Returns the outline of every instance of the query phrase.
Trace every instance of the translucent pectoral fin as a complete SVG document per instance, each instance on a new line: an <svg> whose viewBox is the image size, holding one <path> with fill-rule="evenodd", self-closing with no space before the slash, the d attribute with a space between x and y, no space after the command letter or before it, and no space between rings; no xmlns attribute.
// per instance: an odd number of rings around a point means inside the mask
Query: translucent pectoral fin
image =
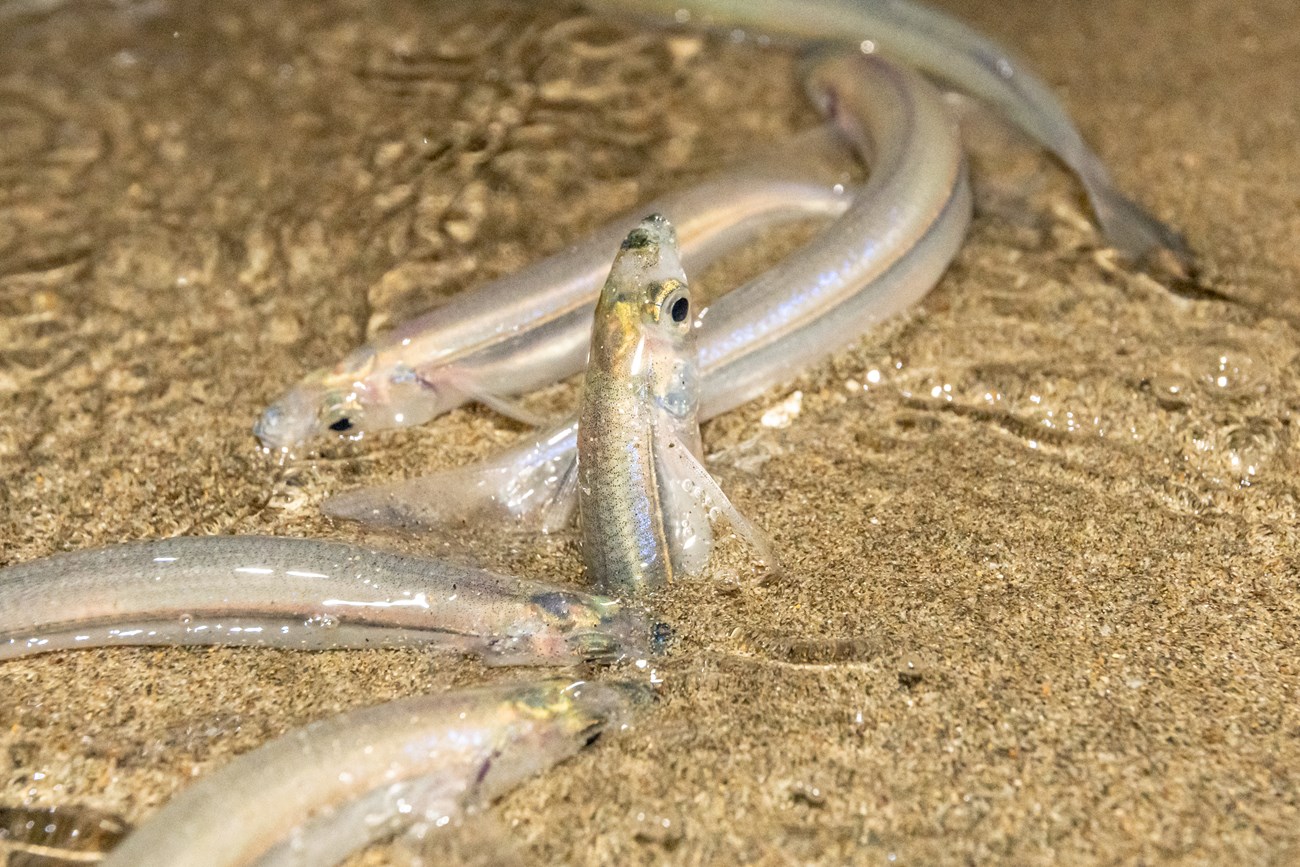
<svg viewBox="0 0 1300 867"><path fill-rule="evenodd" d="M679 484L684 482L695 498L704 502L712 509L717 509L727 520L736 534L749 545L765 567L768 574L778 574L782 569L765 533L745 517L732 503L694 453L682 441L677 440L672 448L664 450L665 462Z"/></svg>
<svg viewBox="0 0 1300 867"><path fill-rule="evenodd" d="M447 529L472 524L476 527L494 527L523 532L553 532L568 526L576 509L576 424L567 424L488 460L414 479L351 491L331 497L322 504L322 510L332 517L412 531Z"/></svg>
<svg viewBox="0 0 1300 867"><path fill-rule="evenodd" d="M555 420L546 418L525 408L518 399L492 392L482 387L469 372L454 368L445 368L439 372L438 378L443 389L452 391L463 399L462 402L476 402L507 418L528 426L542 429L552 424Z"/></svg>

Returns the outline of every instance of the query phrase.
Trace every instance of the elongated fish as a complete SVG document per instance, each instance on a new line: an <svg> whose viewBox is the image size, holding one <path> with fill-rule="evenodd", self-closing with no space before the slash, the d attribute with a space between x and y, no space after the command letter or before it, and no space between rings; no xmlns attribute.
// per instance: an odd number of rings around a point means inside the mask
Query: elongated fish
<svg viewBox="0 0 1300 867"><path fill-rule="evenodd" d="M910 64L988 104L1057 157L1076 174L1085 189L1106 238L1120 252L1184 278L1191 273L1193 256L1183 238L1120 191L1100 158L1090 149L1052 89L1012 52L957 19L913 0L588 0L595 11L629 13L671 24L695 24L733 34L751 30L756 34L805 42L832 41L869 51L878 51Z"/></svg>
<svg viewBox="0 0 1300 867"><path fill-rule="evenodd" d="M680 261L675 234L665 217L653 214L630 233L622 245L597 304L580 414L577 477L584 556L589 577L611 593L659 588L676 576L697 573L706 565L712 546L708 507L720 508L771 565L772 557L757 531L736 511L700 462L699 389L692 294Z"/></svg>
<svg viewBox="0 0 1300 867"><path fill-rule="evenodd" d="M823 56L809 71L811 93L872 169L867 181L845 213L818 233L808 245L697 314L702 420L726 412L781 384L923 297L938 281L962 243L971 217L971 196L959 133L938 91L918 74L878 57L853 53ZM565 525L574 503L572 477L577 441L577 418L572 418L485 462L419 478L340 494L324 502L323 509L333 516L410 528L438 527L495 519L545 531Z"/></svg>
<svg viewBox="0 0 1300 867"><path fill-rule="evenodd" d="M647 654L650 627L637 615L609 599L553 585L504 576L424 558L395 554L324 540L247 536L184 537L61 554L0 570L0 660L56 650L121 645L215 645L323 649L417 645L477 656L494 665L564 664L586 660L607 661Z"/></svg>
<svg viewBox="0 0 1300 867"><path fill-rule="evenodd" d="M371 431L419 424L472 400L532 424L538 420L520 410L513 397L561 380L583 369L593 306L608 268L608 256L646 210L634 216L621 217L569 248L516 273L455 296L448 302L352 352L336 365L311 373L264 411L253 430L265 447L290 449L318 435L333 432L355 436ZM646 207L677 215L687 261L699 268L774 226L802 218L834 218L848 206L848 196L836 186L834 165L844 149L828 131L817 129L771 153L722 172L687 190L667 196Z"/></svg>
<svg viewBox="0 0 1300 867"><path fill-rule="evenodd" d="M245 865L319 867L336 864L367 843L390 836L408 825L438 826L491 802L521 782L571 756L605 732L616 731L650 695L643 687L552 680L478 688L400 700L349 712L302 727L239 757L185 789L144 823L101 863L106 867L241 867Z"/></svg>

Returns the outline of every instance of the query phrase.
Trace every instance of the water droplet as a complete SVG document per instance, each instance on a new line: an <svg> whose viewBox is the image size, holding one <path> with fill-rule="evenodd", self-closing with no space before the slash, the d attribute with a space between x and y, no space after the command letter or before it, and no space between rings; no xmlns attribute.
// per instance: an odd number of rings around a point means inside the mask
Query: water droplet
<svg viewBox="0 0 1300 867"><path fill-rule="evenodd" d="M308 618L305 622L305 626L329 630L337 628L340 624L338 617L330 614L319 614Z"/></svg>

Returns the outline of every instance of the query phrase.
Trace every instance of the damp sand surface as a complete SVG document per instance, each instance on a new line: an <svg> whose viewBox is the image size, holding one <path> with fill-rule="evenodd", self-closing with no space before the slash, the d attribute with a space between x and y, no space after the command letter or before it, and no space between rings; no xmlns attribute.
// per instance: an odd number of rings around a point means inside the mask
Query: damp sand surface
<svg viewBox="0 0 1300 867"><path fill-rule="evenodd" d="M592 749L504 799L495 810L501 838L536 863L1293 863L1300 858L1300 464L1294 429L1300 389L1300 21L1292 0L950 2L943 4L1022 51L1061 95L1127 190L1184 231L1203 259L1199 282L1175 290L1118 266L1100 244L1078 190L1055 165L992 124L973 123L979 214L959 260L922 306L779 391L705 426L710 463L737 504L772 536L787 571L760 582L740 547L725 543L709 576L673 586L660 605L677 638L660 664L664 700L633 732ZM328 492L466 462L514 441L522 429L482 409L461 410L423 428L334 443L284 465L258 452L249 430L261 408L301 374L450 293L520 267L630 207L814 121L788 53L595 21L566 4L373 2L0 1L0 564L116 541L192 533L266 533L376 540L317 511ZM0 807L85 805L141 821L192 778L292 727L363 703L526 674L399 651L301 654L263 650L120 649L59 654L0 665ZM408 550L464 556L541 579L581 580L576 543L554 539L379 539ZM763 264L759 254L697 277L708 292ZM558 413L575 399L570 385L536 397L533 407ZM381 846L351 864L400 863Z"/></svg>

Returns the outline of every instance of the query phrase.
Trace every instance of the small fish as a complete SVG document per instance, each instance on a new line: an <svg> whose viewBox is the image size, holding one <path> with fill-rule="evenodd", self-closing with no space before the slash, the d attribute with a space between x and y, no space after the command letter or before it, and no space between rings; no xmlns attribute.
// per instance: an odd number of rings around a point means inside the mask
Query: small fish
<svg viewBox="0 0 1300 867"><path fill-rule="evenodd" d="M707 563L712 547L709 506L720 509L770 566L775 561L762 536L732 505L700 462L701 446L697 414L700 390L692 294L681 264L675 233L665 217L654 215L645 219L623 242L597 304L580 414L577 473L578 496L584 555L589 577L608 592L654 590L678 576L699 573Z"/></svg>
<svg viewBox="0 0 1300 867"><path fill-rule="evenodd" d="M570 757L603 735L625 726L636 708L652 699L651 687L551 679L537 682L489 686L399 700L351 711L304 726L238 757L188 787L147 820L102 862L105 867L243 867L247 864L310 867L336 864L364 846L415 825L416 833L431 833L475 808L485 807L522 781Z"/></svg>
<svg viewBox="0 0 1300 867"><path fill-rule="evenodd" d="M522 409L515 396L552 384L581 371L588 343L591 311L608 266L608 251L624 237L636 220L625 215L577 243L516 273L454 296L450 301L357 349L335 365L312 372L272 404L255 424L254 432L265 447L289 450L319 435L340 434L353 438L374 431L418 425L472 400L533 426L541 420ZM774 226L805 218L832 218L843 212L852 198L837 186L844 147L825 130L814 130L769 153L717 173L691 188L665 196L650 206L681 215L685 255L699 268Z"/></svg>
<svg viewBox="0 0 1300 867"><path fill-rule="evenodd" d="M495 665L552 665L647 656L652 629L643 619L614 600L555 585L506 576L426 558L392 553L326 540L249 536L176 537L64 554L0 569L0 660L59 650L122 645L209 645L328 649L415 645L475 656Z"/></svg>
<svg viewBox="0 0 1300 867"><path fill-rule="evenodd" d="M747 32L802 43L834 43L901 60L983 101L1053 154L1075 174L1085 189L1106 239L1124 255L1171 277L1186 278L1194 272L1194 256L1182 237L1125 195L1118 187L1100 157L1087 144L1065 109L1050 87L1020 57L959 20L915 0L587 0L594 11L629 13L670 25L692 24L727 33L732 39Z"/></svg>
<svg viewBox="0 0 1300 867"><path fill-rule="evenodd" d="M703 421L735 408L788 381L891 316L913 305L936 285L963 242L971 218L972 198L958 128L936 88L915 72L877 57L853 53L821 56L808 73L811 94L870 167L869 177L844 214L821 230L810 243L754 279L713 301L706 310L696 310L701 378L700 417ZM548 531L565 526L575 504L573 477L578 423L573 416L485 462L417 478L339 494L324 502L323 510L331 516L416 530L469 522Z"/></svg>

